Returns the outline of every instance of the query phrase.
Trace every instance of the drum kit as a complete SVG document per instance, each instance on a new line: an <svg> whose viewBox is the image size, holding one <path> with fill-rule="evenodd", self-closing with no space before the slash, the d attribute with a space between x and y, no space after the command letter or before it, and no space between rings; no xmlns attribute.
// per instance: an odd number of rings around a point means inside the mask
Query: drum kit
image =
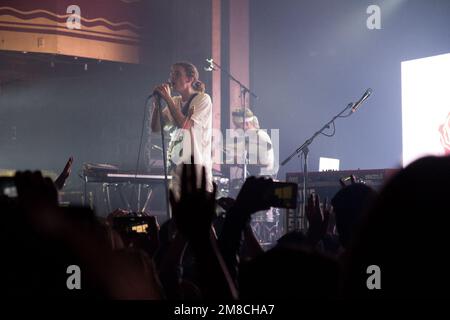
<svg viewBox="0 0 450 320"><path fill-rule="evenodd" d="M271 208L266 211L261 211L253 214L250 224L254 233L260 244L264 248L268 248L274 244L283 234L283 225L281 217L281 210L278 208ZM221 173L213 171L213 180L217 187L217 198L225 198L227 197L236 198L241 189L246 177L253 175L258 176L261 169L267 165L257 164L246 164L248 165L237 164L229 165L239 169L240 168L241 176L230 179L223 177ZM228 150L234 146L226 146L223 150L226 157L228 154ZM241 173L246 170L245 174ZM249 155L243 155L244 157Z"/></svg>
<svg viewBox="0 0 450 320"><path fill-rule="evenodd" d="M263 212L259 212L253 215L251 223L250 223L253 231L260 244L263 248L267 248L271 246L284 234L282 226L280 216L280 208L271 208L267 211Z"/></svg>
<svg viewBox="0 0 450 320"><path fill-rule="evenodd" d="M268 211L260 211L253 214L250 224L255 235L260 244L264 248L270 248L284 233L283 225L282 220L282 213L280 209L271 207ZM220 186L218 184L218 190L222 189L223 190L227 189L228 191L227 196L235 197L237 195L243 184L243 179L234 179L229 182L228 187Z"/></svg>

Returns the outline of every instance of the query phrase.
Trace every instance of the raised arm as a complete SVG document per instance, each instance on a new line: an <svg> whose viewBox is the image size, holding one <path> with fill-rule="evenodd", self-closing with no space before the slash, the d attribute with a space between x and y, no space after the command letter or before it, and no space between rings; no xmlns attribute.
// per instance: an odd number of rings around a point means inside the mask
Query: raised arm
<svg viewBox="0 0 450 320"><path fill-rule="evenodd" d="M239 261L239 254L243 239L243 234L250 221L252 214L261 210L268 210L270 206L267 201L271 186L273 182L272 179L249 177L245 182L239 193L235 203L232 208L228 211L219 240L220 249L232 277L236 280ZM251 240L249 232L246 232L247 240Z"/></svg>
<svg viewBox="0 0 450 320"><path fill-rule="evenodd" d="M205 298L214 299L237 299L237 291L227 269L223 259L219 251L217 243L212 233L212 219L215 213L215 189L212 194L206 191L206 175L204 167L202 171L201 187L197 188L196 170L194 165L183 165L181 193L180 199L176 200L171 192L171 199L174 219L179 231L187 240L192 247L192 251L196 259L200 278L199 281L199 286Z"/></svg>
<svg viewBox="0 0 450 320"><path fill-rule="evenodd" d="M69 176L70 175L73 162L73 157L70 157L67 162L63 170L54 182L55 186L56 186L57 190L62 190L64 186L66 181Z"/></svg>
<svg viewBox="0 0 450 320"><path fill-rule="evenodd" d="M166 111L165 117L171 118L172 122L176 127L181 128L188 129L192 126L192 121L187 117L183 115L179 106L175 102L175 101L171 95L171 91L168 84L164 84L157 86L154 90L167 104L167 108L163 110L163 115ZM153 125L153 118L152 123ZM158 115L159 118L159 112Z"/></svg>

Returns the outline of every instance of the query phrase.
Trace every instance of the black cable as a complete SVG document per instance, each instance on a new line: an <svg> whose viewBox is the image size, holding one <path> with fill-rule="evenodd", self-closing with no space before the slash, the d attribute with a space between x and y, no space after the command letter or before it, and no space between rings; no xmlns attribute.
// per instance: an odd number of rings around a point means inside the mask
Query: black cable
<svg viewBox="0 0 450 320"><path fill-rule="evenodd" d="M140 158L141 154L143 138L145 125L147 110L148 106L148 102L150 99L151 98L147 98L144 109L144 114L141 131L141 134L139 142L138 156L137 159L135 171L134 175L136 176L138 174ZM134 197L134 192L135 192L134 188L132 188L131 199Z"/></svg>
<svg viewBox="0 0 450 320"><path fill-rule="evenodd" d="M325 136L330 137L334 136L336 131L335 124L334 120L332 123L333 127L333 131L331 134L327 134L322 132L320 133Z"/></svg>
<svg viewBox="0 0 450 320"><path fill-rule="evenodd" d="M141 153L143 137L144 132L145 124L146 117L148 104L149 99L148 97L145 103L143 121L141 130L141 134L139 142L138 156L136 164L135 175L137 175L138 174L139 164Z"/></svg>
<svg viewBox="0 0 450 320"><path fill-rule="evenodd" d="M348 114L344 115L338 116L338 118L346 118L352 115L353 113L353 112L351 109L350 112Z"/></svg>

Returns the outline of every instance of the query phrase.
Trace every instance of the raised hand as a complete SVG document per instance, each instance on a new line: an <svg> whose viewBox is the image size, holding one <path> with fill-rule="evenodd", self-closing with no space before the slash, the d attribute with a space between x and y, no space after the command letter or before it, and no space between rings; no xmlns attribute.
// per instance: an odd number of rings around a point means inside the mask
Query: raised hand
<svg viewBox="0 0 450 320"><path fill-rule="evenodd" d="M112 227L113 226L114 218L119 217L124 217L129 216L131 215L131 211L119 208L116 208L115 210L107 215L106 221L108 225Z"/></svg>
<svg viewBox="0 0 450 320"><path fill-rule="evenodd" d="M17 172L15 176L15 182L17 190L19 202L22 208L31 211L45 210L51 208L56 208L58 204L58 198L57 191L54 184L50 178L44 178L40 171L32 172L26 171L24 172Z"/></svg>
<svg viewBox="0 0 450 320"><path fill-rule="evenodd" d="M268 200L271 194L273 180L269 178L259 177L249 177L245 182L240 191L237 197L235 205L236 209L246 213L251 214L263 210L267 210L271 207Z"/></svg>
<svg viewBox="0 0 450 320"><path fill-rule="evenodd" d="M155 253L159 246L159 226L157 220L155 216L148 216L147 222L148 226L146 233L138 233L129 235L129 239L124 239L127 244L128 242L130 246L144 250L151 257L153 257Z"/></svg>
<svg viewBox="0 0 450 320"><path fill-rule="evenodd" d="M41 233L52 234L58 233L64 223L58 208L58 194L53 181L49 178L44 178L40 172L33 172L27 171L25 172L17 172L15 176L15 182L17 190L19 207L21 208L29 220L28 220L35 230Z"/></svg>
<svg viewBox="0 0 450 320"><path fill-rule="evenodd" d="M212 299L233 299L237 297L237 292L219 250L215 239L212 235L212 221L215 214L215 198L217 186L214 183L214 191L211 193L206 190L206 171L202 166L201 185L199 189L197 186L197 179L196 166L183 164L181 183L181 193L180 197L177 201L171 190L170 197L174 221L180 233L192 246L192 250L197 262L199 277L199 286L205 298ZM190 163L194 163L192 157Z"/></svg>
<svg viewBox="0 0 450 320"><path fill-rule="evenodd" d="M163 98L167 103L171 97L171 90L169 84L165 83L155 87L153 92L155 92L159 94L161 98Z"/></svg>
<svg viewBox="0 0 450 320"><path fill-rule="evenodd" d="M212 221L215 214L215 197L217 186L214 185L213 193L206 191L206 172L204 167L202 167L201 185L199 189L197 186L197 179L196 166L184 164L183 166L181 182L181 190L180 199L176 200L172 190L170 193L170 199L172 207L173 218L179 231L189 240L208 239L210 234Z"/></svg>
<svg viewBox="0 0 450 320"><path fill-rule="evenodd" d="M223 197L218 199L217 200L217 204L221 207L226 211L229 211L235 204L235 199L228 197Z"/></svg>
<svg viewBox="0 0 450 320"><path fill-rule="evenodd" d="M308 220L309 225L308 230L308 242L312 245L316 245L318 241L323 238L327 231L328 224L330 217L331 208L326 198L323 204L323 209L321 209L320 204L320 200L319 195L315 194L311 194L308 200L308 203L306 207L305 213Z"/></svg>
<svg viewBox="0 0 450 320"><path fill-rule="evenodd" d="M54 183L57 189L57 190L61 190L64 186L66 181L69 176L70 175L73 162L73 157L70 157L67 162L63 170Z"/></svg>

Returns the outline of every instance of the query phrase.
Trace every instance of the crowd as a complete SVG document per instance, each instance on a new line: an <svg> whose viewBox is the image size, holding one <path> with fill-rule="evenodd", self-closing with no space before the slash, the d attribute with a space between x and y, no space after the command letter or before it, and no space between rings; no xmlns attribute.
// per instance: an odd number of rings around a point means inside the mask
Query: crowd
<svg viewBox="0 0 450 320"><path fill-rule="evenodd" d="M0 224L2 287L4 295L12 297L63 297L81 299L137 299L202 301L217 300L274 300L312 298L346 299L351 298L402 298L447 297L449 263L445 256L449 222L448 200L450 175L450 157L425 157L400 170L377 192L370 187L353 179L351 184L345 186L329 201L314 194L309 195L306 211L308 230L290 232L279 239L274 247L266 251L261 248L250 226L252 214L270 207L263 195L273 180L261 177L248 177L236 198L216 199L216 188L211 192L207 189L205 171L194 170L192 165L183 165L180 196L170 196L172 218L159 226L155 217L147 216L145 232L129 232L115 222L137 216L117 209L104 219L96 216L92 209L77 207L63 207L58 204L58 193L70 173L71 158L55 183L38 172L17 172L13 180L17 189L17 197L0 196L0 207L2 219ZM81 273L79 290L68 289L68 266L78 266ZM218 204L226 214L219 217L216 213Z"/></svg>

